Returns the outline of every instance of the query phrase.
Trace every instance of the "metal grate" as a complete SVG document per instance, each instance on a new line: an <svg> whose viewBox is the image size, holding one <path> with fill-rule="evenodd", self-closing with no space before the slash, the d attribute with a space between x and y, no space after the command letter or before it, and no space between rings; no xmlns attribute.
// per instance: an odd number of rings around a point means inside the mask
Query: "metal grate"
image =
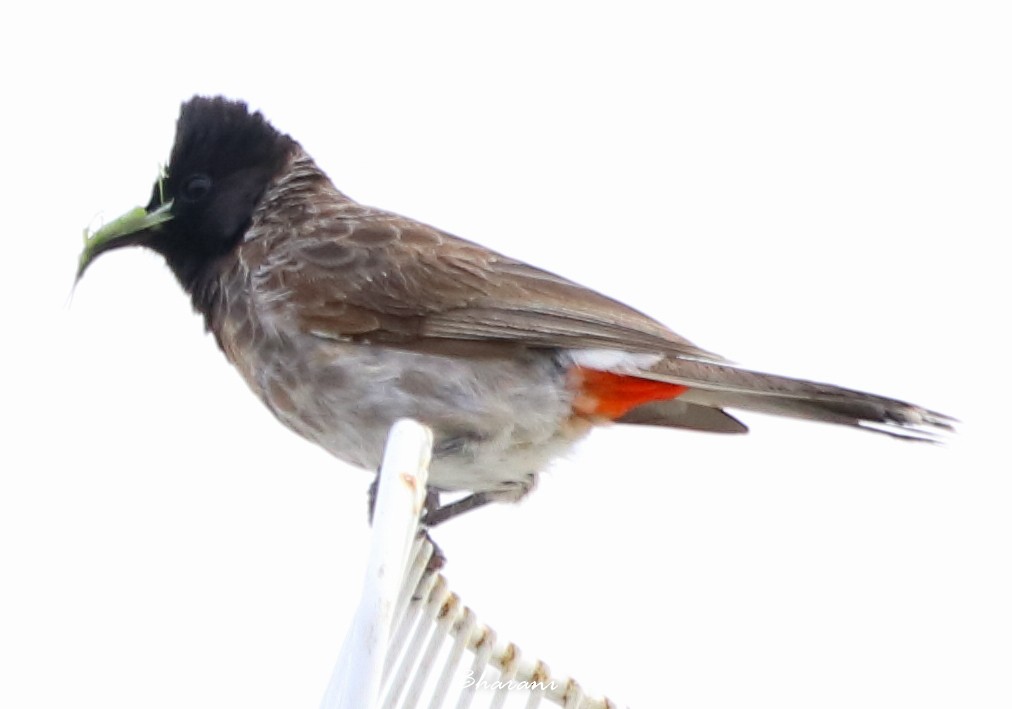
<svg viewBox="0 0 1012 709"><path fill-rule="evenodd" d="M531 709L553 705L573 709L615 709L618 705L609 699L588 697L574 679L553 677L545 662L526 658L515 644L500 639L495 631L482 623L451 589L433 562L434 546L418 528L432 439L428 429L412 421L400 421L391 431L381 472L374 520L373 547L360 604L320 709L466 709L474 706L495 709Z"/></svg>

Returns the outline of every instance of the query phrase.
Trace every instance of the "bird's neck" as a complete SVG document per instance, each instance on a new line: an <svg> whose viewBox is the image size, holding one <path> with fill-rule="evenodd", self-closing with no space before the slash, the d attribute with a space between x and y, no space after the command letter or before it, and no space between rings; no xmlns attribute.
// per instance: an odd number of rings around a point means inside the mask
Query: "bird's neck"
<svg viewBox="0 0 1012 709"><path fill-rule="evenodd" d="M169 261L170 267L183 288L190 297L194 309L203 316L207 330L214 331L213 324L224 303L226 285L223 281L223 273L228 269L224 262L235 257L227 255L210 261Z"/></svg>
<svg viewBox="0 0 1012 709"><path fill-rule="evenodd" d="M225 319L231 316L229 310L241 305L235 302L239 294L249 294L252 285L247 282L277 244L287 241L293 231L298 231L303 222L316 218L323 204L340 212L346 209L356 214L365 208L336 189L326 175L297 144L286 164L279 172L279 176L269 184L262 195L240 242L230 252L211 258L196 258L192 252L177 254L165 253L166 259L184 290L190 295L194 309L204 317L207 329L216 335Z"/></svg>

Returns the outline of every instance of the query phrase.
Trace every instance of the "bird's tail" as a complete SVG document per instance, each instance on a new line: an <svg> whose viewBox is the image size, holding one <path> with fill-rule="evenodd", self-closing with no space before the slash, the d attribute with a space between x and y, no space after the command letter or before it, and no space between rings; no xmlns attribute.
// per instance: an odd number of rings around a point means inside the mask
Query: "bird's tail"
<svg viewBox="0 0 1012 709"><path fill-rule="evenodd" d="M688 389L675 400L684 404L718 409L725 407L850 426L894 436L902 439L937 442L953 430L954 418L904 401L827 384L756 372L721 363L672 358L663 360L640 375L646 378L682 385ZM633 423L650 423L646 421L629 420Z"/></svg>

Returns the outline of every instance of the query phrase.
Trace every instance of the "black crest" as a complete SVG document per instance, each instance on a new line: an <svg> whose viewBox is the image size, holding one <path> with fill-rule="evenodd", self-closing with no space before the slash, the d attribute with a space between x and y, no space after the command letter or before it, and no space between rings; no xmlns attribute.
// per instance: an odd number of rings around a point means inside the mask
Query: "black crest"
<svg viewBox="0 0 1012 709"><path fill-rule="evenodd" d="M258 112L251 113L244 102L229 100L223 97L202 97L196 96L182 105L168 170L170 179L181 179L187 174L199 171L217 179L234 172L252 168L262 169L273 174L279 168L294 141L288 136L280 133Z"/></svg>

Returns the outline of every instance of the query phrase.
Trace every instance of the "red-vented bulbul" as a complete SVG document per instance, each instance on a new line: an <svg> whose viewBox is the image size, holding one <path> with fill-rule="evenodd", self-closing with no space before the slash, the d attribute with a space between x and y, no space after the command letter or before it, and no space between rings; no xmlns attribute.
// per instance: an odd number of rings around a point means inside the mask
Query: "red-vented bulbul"
<svg viewBox="0 0 1012 709"><path fill-rule="evenodd" d="M471 491L469 498L427 512L430 525L490 500L516 500L532 488L539 471L597 424L614 421L743 434L747 427L722 410L722 406L852 426L917 440L931 440L951 427L952 418L905 402L830 385L744 370L697 346L638 311L570 281L410 219L355 202L340 192L297 142L236 100L196 97L183 104L170 160L145 209L136 209L86 238L78 278L99 254L121 246L144 245L162 254L225 353L252 389L284 424L347 462L376 470L389 428L396 419L409 416L431 427L436 440L429 481L434 491Z"/></svg>

